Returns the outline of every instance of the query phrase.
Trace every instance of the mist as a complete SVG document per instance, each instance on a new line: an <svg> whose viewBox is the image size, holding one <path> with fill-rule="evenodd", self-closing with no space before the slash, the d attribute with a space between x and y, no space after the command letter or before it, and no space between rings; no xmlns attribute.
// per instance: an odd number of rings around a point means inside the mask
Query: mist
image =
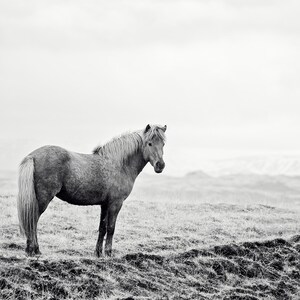
<svg viewBox="0 0 300 300"><path fill-rule="evenodd" d="M46 1L13 2L5 1L0 4L0 94L1 104L0 119L1 133L0 137L1 149L0 163L3 169L15 169L22 158L35 148L47 144L57 144L70 150L89 153L97 145L123 132L140 129L149 124L168 124L166 152L167 174L182 173L201 166L201 160L250 155L288 154L299 155L300 143L298 137L300 125L299 111L300 39L299 3L295 1L170 1L112 1L108 3L75 1L58 2Z"/></svg>

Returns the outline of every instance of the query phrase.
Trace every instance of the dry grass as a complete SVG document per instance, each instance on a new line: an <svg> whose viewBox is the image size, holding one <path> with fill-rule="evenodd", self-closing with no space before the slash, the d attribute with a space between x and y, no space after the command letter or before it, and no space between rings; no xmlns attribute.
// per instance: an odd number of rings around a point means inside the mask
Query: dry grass
<svg viewBox="0 0 300 300"><path fill-rule="evenodd" d="M0 249L0 297L8 299L22 299L26 298L43 299L120 299L124 298L137 299L299 299L300 273L300 237L295 237L300 231L300 199L297 188L300 182L298 178L280 178L258 177L245 178L229 177L219 179L191 176L180 179L144 176L138 180L134 192L124 205L119 216L114 241L114 254L112 258L96 259L93 254L97 237L100 207L80 207L69 205L57 199L53 200L39 222L39 244L43 254L40 258L29 259L24 256L24 238L19 236L16 209L15 185L4 174L0 179L0 209L1 213L0 228L1 232Z"/></svg>

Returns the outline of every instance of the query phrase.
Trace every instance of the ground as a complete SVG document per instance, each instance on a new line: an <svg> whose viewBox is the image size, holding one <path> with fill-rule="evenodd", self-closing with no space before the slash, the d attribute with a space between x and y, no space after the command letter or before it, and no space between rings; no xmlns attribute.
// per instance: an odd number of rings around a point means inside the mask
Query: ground
<svg viewBox="0 0 300 300"><path fill-rule="evenodd" d="M94 255L100 211L99 207L79 207L67 204L55 198L39 221L39 242L42 255L37 258L27 258L24 253L25 239L19 234L16 210L16 189L14 172L0 175L0 209L1 213L0 228L0 298L7 299L272 299L300 299L300 190L300 177L230 176L219 178L213 178L197 173L181 178L143 175L137 181L134 191L126 201L119 215L113 245L114 249L113 256L98 259Z"/></svg>

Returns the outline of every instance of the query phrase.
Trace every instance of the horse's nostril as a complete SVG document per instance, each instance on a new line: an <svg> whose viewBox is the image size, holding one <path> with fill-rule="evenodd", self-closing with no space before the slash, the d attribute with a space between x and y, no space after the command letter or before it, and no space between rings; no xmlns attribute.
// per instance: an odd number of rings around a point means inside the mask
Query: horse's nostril
<svg viewBox="0 0 300 300"><path fill-rule="evenodd" d="M165 167L165 163L164 162L160 163L162 162L157 162L156 165L157 168L162 169Z"/></svg>

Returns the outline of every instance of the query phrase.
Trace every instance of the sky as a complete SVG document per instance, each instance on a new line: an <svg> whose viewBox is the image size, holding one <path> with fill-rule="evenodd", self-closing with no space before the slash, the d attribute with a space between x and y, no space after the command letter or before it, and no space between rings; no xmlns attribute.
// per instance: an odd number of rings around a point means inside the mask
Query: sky
<svg viewBox="0 0 300 300"><path fill-rule="evenodd" d="M126 131L141 129L149 123L167 125L167 142L165 148L166 174L177 174L201 167L201 160L250 155L289 154L300 155L300 17L300 1L254 0L213 0L89 1L13 1L3 0L0 5L0 169L14 169L22 158L34 149L45 144L56 144L73 151L89 153L96 145Z"/></svg>

